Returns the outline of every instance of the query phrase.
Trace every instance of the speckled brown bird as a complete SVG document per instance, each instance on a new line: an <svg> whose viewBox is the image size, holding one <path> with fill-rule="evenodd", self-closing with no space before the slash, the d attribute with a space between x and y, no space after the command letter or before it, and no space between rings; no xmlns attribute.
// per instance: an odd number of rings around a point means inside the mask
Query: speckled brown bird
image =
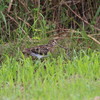
<svg viewBox="0 0 100 100"><path fill-rule="evenodd" d="M25 54L32 55L30 56L37 57L39 59L49 56L48 55L47 56L48 52L53 52L56 45L57 45L57 41L55 40L51 40L48 44L44 45L41 45L30 48L26 48L23 52Z"/></svg>

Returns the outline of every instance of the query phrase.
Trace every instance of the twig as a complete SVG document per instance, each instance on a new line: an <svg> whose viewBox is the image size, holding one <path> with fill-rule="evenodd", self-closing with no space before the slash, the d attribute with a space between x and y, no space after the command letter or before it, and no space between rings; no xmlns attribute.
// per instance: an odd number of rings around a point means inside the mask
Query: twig
<svg viewBox="0 0 100 100"><path fill-rule="evenodd" d="M46 34L59 31L61 30L66 31L70 30L68 29L64 29L58 28L60 29L56 29L51 31L46 32Z"/></svg>
<svg viewBox="0 0 100 100"><path fill-rule="evenodd" d="M100 36L100 34L91 34L91 36Z"/></svg>
<svg viewBox="0 0 100 100"><path fill-rule="evenodd" d="M26 10L28 12L29 12L27 4L24 3L20 0L19 1Z"/></svg>
<svg viewBox="0 0 100 100"><path fill-rule="evenodd" d="M92 25L87 21L85 20L74 11L73 11L69 5L64 1L62 0L61 4L64 5L66 5L76 16L87 24L93 27L97 30L100 31L100 29Z"/></svg>
<svg viewBox="0 0 100 100"><path fill-rule="evenodd" d="M23 20L23 19L18 16L17 17L18 19L24 22L27 26L31 27L31 25L27 22Z"/></svg>
<svg viewBox="0 0 100 100"><path fill-rule="evenodd" d="M9 4L8 11L7 9L8 13L10 12L13 1L14 0L11 0Z"/></svg>
<svg viewBox="0 0 100 100"><path fill-rule="evenodd" d="M12 20L18 25L20 24L13 18L13 17L8 14L6 15ZM26 35L28 33L24 32L26 31L21 28L22 32ZM32 41L30 37L27 35L27 37L28 37L30 41Z"/></svg>
<svg viewBox="0 0 100 100"><path fill-rule="evenodd" d="M18 23L13 17L8 14L6 15L18 25Z"/></svg>
<svg viewBox="0 0 100 100"><path fill-rule="evenodd" d="M100 45L100 42L90 35L87 36L96 42L96 43Z"/></svg>

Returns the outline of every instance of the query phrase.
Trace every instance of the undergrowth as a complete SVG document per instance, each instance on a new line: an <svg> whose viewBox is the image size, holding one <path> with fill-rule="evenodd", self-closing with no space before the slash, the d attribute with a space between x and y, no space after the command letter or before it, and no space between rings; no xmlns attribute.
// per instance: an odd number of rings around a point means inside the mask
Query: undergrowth
<svg viewBox="0 0 100 100"><path fill-rule="evenodd" d="M79 1L69 0L30 0L30 2L27 0L21 0L10 2L12 0L1 0L0 3L0 100L91 100L100 95L100 91L99 93L100 87L99 88L100 80L100 49L99 42L100 38L99 31L100 31L99 26L99 17L100 13L99 0L96 1L92 0L77 0ZM54 39L56 37L62 38L62 39L59 45L63 46L58 50L68 48L68 53L63 50L55 56L52 54L48 57L41 61L37 59L33 61L31 57L27 57L22 54L22 52L25 48L29 48L37 45L46 44L50 39ZM92 41L89 36L88 38L88 34L95 37ZM96 39L97 41L93 41Z"/></svg>
<svg viewBox="0 0 100 100"><path fill-rule="evenodd" d="M100 95L99 89L100 89L99 85L100 83L100 52L94 51L96 52L90 52L90 51L86 54L85 52L81 51L77 57L77 55L72 58L72 60L65 59L64 55L59 56L55 59L51 57L49 58L44 59L44 61L37 60L33 61L30 57L26 58L23 55L18 59L13 58L6 55L5 54L5 59L0 66L0 99L3 100L7 99L14 100L38 100L36 99L45 100L65 100L65 98L68 100L90 100Z"/></svg>

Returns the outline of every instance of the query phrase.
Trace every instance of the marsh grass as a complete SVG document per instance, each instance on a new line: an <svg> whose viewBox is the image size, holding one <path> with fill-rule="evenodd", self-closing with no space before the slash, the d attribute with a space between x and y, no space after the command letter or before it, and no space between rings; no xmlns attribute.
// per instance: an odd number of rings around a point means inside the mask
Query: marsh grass
<svg viewBox="0 0 100 100"><path fill-rule="evenodd" d="M94 34L98 33L93 27L91 30L91 27L78 19L69 9L62 5L60 7L60 0L55 1L57 0L51 1L51 6L47 0L44 3L44 0L40 2L40 8L36 5L38 0L28 2L27 0L21 1L14 1L11 8L10 13L7 10L9 6L10 1L1 0L0 3L0 100L93 100L96 96L100 96L100 91L99 93L100 87L100 54L99 50L100 46L98 44L94 44L94 42L87 37L87 31ZM62 42L63 47L67 47L67 44L69 49L72 49L71 54L67 57L65 51L59 48L59 55L55 56L55 52L45 59L43 61L39 60L35 60L33 61L31 57L25 57L21 52L25 48L29 48L38 45L45 44L49 41L50 37L53 39L52 35L58 34L63 32L66 34L70 34L71 38L65 37L63 44ZM73 4L72 2L71 8L75 7L77 9L73 9L76 13L79 9L79 15L83 18L83 11L87 19L91 25L96 25L98 22L95 21L99 18L99 0L96 2L92 0L88 0L85 4L82 0L80 3ZM68 29L68 28L77 30L75 33L60 31L61 30L55 31L60 28L64 29L62 28ZM56 5L59 7L53 9L49 9ZM90 47L92 50L85 51ZM90 9L88 13L87 15L87 9ZM83 4L84 8L82 11L82 5ZM67 40L71 40L70 44ZM98 50L99 51L93 51L93 49ZM79 51L83 49L84 51ZM11 15L9 16L6 15Z"/></svg>
<svg viewBox="0 0 100 100"><path fill-rule="evenodd" d="M100 94L99 89L100 91L99 83L100 85L100 52L90 52L90 51L86 54L85 52L81 51L77 57L77 55L72 58L72 60L68 60L64 59L64 55L60 56L59 55L56 59L51 57L44 59L44 61L36 60L32 61L31 57L25 58L21 53L21 58L20 56L19 60L13 57L5 56L5 59L0 66L0 99L3 100L8 100L6 99L15 100L66 100L90 100L94 98L95 96L99 96Z"/></svg>

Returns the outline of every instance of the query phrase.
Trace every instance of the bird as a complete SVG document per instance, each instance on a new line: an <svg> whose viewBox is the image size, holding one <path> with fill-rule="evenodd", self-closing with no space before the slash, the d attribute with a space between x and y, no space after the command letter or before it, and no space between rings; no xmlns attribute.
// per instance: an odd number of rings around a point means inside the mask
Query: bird
<svg viewBox="0 0 100 100"><path fill-rule="evenodd" d="M33 53L31 51L30 55L34 57L37 57L39 59L46 57L48 57L48 55L44 55Z"/></svg>
<svg viewBox="0 0 100 100"><path fill-rule="evenodd" d="M33 57L35 57L39 59L41 59L47 57L48 57L48 52L53 52L55 47L57 44L57 40L51 40L51 42L50 40L48 44L36 46L31 48L27 48L24 50L23 51L24 54L27 54Z"/></svg>

